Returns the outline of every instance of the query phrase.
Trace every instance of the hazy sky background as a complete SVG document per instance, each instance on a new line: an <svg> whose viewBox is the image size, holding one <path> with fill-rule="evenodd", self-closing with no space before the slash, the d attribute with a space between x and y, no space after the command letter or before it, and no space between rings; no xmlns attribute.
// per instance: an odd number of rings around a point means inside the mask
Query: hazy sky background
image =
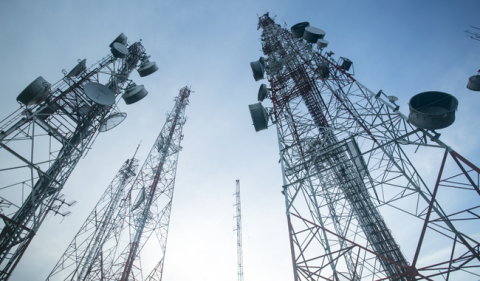
<svg viewBox="0 0 480 281"><path fill-rule="evenodd" d="M46 278L89 213L124 161L132 156L138 143L143 142L137 155L142 164L165 121L165 113L171 110L178 90L189 83L193 91L186 114L189 118L184 128L183 150L180 154L164 271L164 281L196 280L223 281L236 279L236 251L233 227L235 179L241 179L245 280L293 280L283 197L280 192L282 183L275 128L255 134L247 105L255 103L260 82L254 82L249 64L261 56L260 31L256 30L259 15L270 12L281 25L285 21L289 27L301 21L325 30L330 50L353 61L356 79L376 93L380 88L388 95L397 95L401 112L408 114L408 100L419 92L435 90L453 94L459 101L456 124L442 131L441 139L475 164L480 165L478 124L480 117L480 93L466 89L468 78L480 69L480 42L465 37L463 31L472 25L480 27L480 1L298 1L288 0L266 1L186 1L182 0L134 1L0 1L0 77L2 92L0 120L19 107L15 99L24 88L40 75L52 84L63 77L61 69L71 70L77 63L77 59L87 58L87 67L109 53L109 44L123 31L131 43L141 41L160 69L148 77L140 78L136 72L130 77L138 84L144 84L150 94L140 102L127 106L121 101L119 107L129 115L120 126L99 136L85 159L81 160L67 182L64 189L67 200L77 200L78 204L69 210L74 213L62 221L58 216L46 220L33 240L11 280L41 280ZM144 267L145 276L151 270Z"/></svg>

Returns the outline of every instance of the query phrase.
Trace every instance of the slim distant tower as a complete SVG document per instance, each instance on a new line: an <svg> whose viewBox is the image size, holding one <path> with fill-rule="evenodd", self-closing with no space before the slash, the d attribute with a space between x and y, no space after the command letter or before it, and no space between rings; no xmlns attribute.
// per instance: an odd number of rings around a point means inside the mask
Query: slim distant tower
<svg viewBox="0 0 480 281"><path fill-rule="evenodd" d="M87 69L86 59L82 60L69 72L63 70L64 77L52 85L40 76L29 85L18 95L17 100L21 105L19 109L0 122L0 189L2 193L0 197L0 215L2 219L0 237L0 280L8 279L31 241L49 212L65 216L61 209L66 204L60 193L66 181L81 158L91 147L98 132L106 131L116 126L126 118L126 114L119 111L117 106L121 96L128 105L143 98L148 93L142 85L137 85L128 79L133 70L137 69L141 77L155 72L158 68L154 62L149 62L147 52L140 41L129 45L126 36L122 33L110 44L111 54L103 58Z"/></svg>
<svg viewBox="0 0 480 281"><path fill-rule="evenodd" d="M133 157L124 163L80 229L50 274L48 280L88 280L94 270L96 265L104 266L109 263L102 257L109 257L113 245L109 245L108 241L119 241L121 232L124 227L125 219L128 215L128 202L126 198L128 187L134 179L135 173L138 168L138 160ZM103 272L94 272L101 275L96 277L101 281Z"/></svg>
<svg viewBox="0 0 480 281"><path fill-rule="evenodd" d="M236 211L236 217L235 215L236 223L236 228L235 230L237 234L237 255L238 275L238 281L242 281L244 280L243 275L243 262L242 241L241 219L241 211L240 190L240 182L237 178L236 183L235 202L234 206Z"/></svg>
<svg viewBox="0 0 480 281"><path fill-rule="evenodd" d="M258 94L258 103L249 106L256 132L268 128L270 119L276 126L283 179L283 189L288 225L294 280L473 280L480 275L480 247L478 236L480 169L439 140L440 135L437 131L454 123L458 100L450 94L439 92L424 92L413 96L409 103L410 113L408 117L400 113L396 97L386 95L381 91L374 93L355 79L353 62L345 57L334 58L334 52L323 52L330 42L324 40L325 32L304 22L292 26L290 31L276 23L268 13L259 17L258 28L262 30L261 40L263 52L266 56L250 64L256 81L267 78L270 85L261 84ZM267 109L260 103L266 99L271 99L272 107ZM439 171L437 175L430 176L424 165ZM393 225L397 235L390 230Z"/></svg>
<svg viewBox="0 0 480 281"><path fill-rule="evenodd" d="M184 86L175 100L175 105L172 111L167 114L167 120L137 176L134 181L132 177L134 169L137 165L134 159L126 162L114 181L100 201L49 276L47 280L137 280L162 281L163 268L175 182L178 156L182 148L180 145L183 138L182 130L186 121L185 110L189 102L190 88ZM158 261L154 267L150 268L150 274L145 277L142 273L142 256L144 261ZM148 253L149 248L156 251ZM149 246L145 247L148 240Z"/></svg>

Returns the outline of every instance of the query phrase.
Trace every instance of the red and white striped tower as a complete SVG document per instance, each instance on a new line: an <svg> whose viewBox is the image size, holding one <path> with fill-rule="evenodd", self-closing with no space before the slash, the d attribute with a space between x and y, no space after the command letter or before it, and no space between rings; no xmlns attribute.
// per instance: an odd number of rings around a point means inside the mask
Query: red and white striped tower
<svg viewBox="0 0 480 281"><path fill-rule="evenodd" d="M269 89L264 83L259 89L258 103L249 106L256 131L267 129L270 119L276 126L284 185L283 190L289 231L294 280L474 280L480 275L480 250L478 221L480 217L479 169L440 140L436 131L453 123L458 101L449 94L438 92L419 93L410 100L410 113L408 117L400 112L394 96L387 96L381 91L374 93L355 79L353 64L348 58L333 59L334 52L323 52L328 44L323 30L311 27L305 22L293 26L290 31L276 23L268 13L259 17L258 28L262 30L261 40L263 53L266 57L251 63L255 80L268 79ZM437 177L428 177L428 171L411 159L415 159L439 171ZM273 106L265 108L261 102L265 99L271 100Z"/></svg>
<svg viewBox="0 0 480 281"><path fill-rule="evenodd" d="M106 211L100 212L95 208L87 221L84 225L90 225L90 237L82 234L88 230L84 226L77 235L50 275L48 280L162 280L164 262L178 159L179 153L182 149L180 145L183 138L183 126L186 122L185 109L188 104L191 91L188 86L181 88L179 94L175 99L175 105L172 111L167 114L167 120L156 140L137 176L129 186L117 185L115 189L109 188L106 193L111 200L105 204L110 208L98 208ZM143 276L141 258L145 260L153 260L158 261L147 276ZM124 178L124 166L116 177ZM126 167L130 171L130 165L134 162L130 161ZM100 203L106 201L103 196ZM81 241L80 236L87 237Z"/></svg>

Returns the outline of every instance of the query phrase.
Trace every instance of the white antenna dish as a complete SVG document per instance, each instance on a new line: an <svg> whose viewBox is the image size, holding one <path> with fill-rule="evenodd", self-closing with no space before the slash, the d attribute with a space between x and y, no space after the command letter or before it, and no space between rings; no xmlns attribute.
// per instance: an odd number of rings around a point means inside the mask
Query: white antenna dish
<svg viewBox="0 0 480 281"><path fill-rule="evenodd" d="M48 88L52 85L46 81L42 76L39 76L22 91L17 97L17 101L21 102L27 106L40 103L46 99L50 93Z"/></svg>
<svg viewBox="0 0 480 281"><path fill-rule="evenodd" d="M306 27L304 32L303 34L303 38L307 40L308 42L312 43L316 43L318 39L323 39L326 33L322 30L318 28L312 27L308 26L310 27Z"/></svg>
<svg viewBox="0 0 480 281"><path fill-rule="evenodd" d="M93 101L98 104L105 105L110 105L114 103L115 101L115 96L113 92L107 87L101 84L94 82L88 82L90 83L86 83L84 87L84 91L87 97Z"/></svg>
<svg viewBox="0 0 480 281"><path fill-rule="evenodd" d="M266 129L268 129L268 115L265 108L263 106L260 102L255 104L249 105L249 108L254 127L256 132Z"/></svg>
<svg viewBox="0 0 480 281"><path fill-rule="evenodd" d="M387 96L388 100L392 103L395 103L398 99L398 97L394 96Z"/></svg>
<svg viewBox="0 0 480 281"><path fill-rule="evenodd" d="M475 75L470 77L467 86L467 88L473 91L480 91L480 75Z"/></svg>
<svg viewBox="0 0 480 281"><path fill-rule="evenodd" d="M127 39L128 39L126 35L123 33L122 33L108 46L112 47L114 43L118 42L119 43L123 45L126 45L127 43Z"/></svg>
<svg viewBox="0 0 480 281"><path fill-rule="evenodd" d="M259 61L265 70L265 58L264 57L260 57L259 60Z"/></svg>
<svg viewBox="0 0 480 281"><path fill-rule="evenodd" d="M67 77L75 77L82 73L85 69L86 71L86 59L84 59L78 63L67 75Z"/></svg>
<svg viewBox="0 0 480 281"><path fill-rule="evenodd" d="M436 91L430 91L417 94L410 99L409 106L410 109L409 118L410 123L419 128L425 128L423 129L433 130L445 128L454 123L455 119L455 113L458 106L458 100L450 94Z"/></svg>
<svg viewBox="0 0 480 281"><path fill-rule="evenodd" d="M132 104L139 101L145 97L148 93L144 86L142 85L135 85L125 88L125 92L122 96L122 97L127 105Z"/></svg>
<svg viewBox="0 0 480 281"><path fill-rule="evenodd" d="M119 112L112 114L106 118L102 121L99 127L99 131L102 132L104 132L112 129L117 126L125 120L127 116L127 114L123 112Z"/></svg>
<svg viewBox="0 0 480 281"><path fill-rule="evenodd" d="M317 46L322 49L328 46L329 42L327 40L323 39L318 39L317 42Z"/></svg>
<svg viewBox="0 0 480 281"><path fill-rule="evenodd" d="M292 26L291 29L292 37L295 38L299 38L303 37L304 32L306 27L308 27L310 26L309 22L300 22L302 23L298 23Z"/></svg>
<svg viewBox="0 0 480 281"><path fill-rule="evenodd" d="M265 65L264 58L262 57L257 61L255 61L250 63L255 81L257 81L263 79L264 79Z"/></svg>
<svg viewBox="0 0 480 281"><path fill-rule="evenodd" d="M268 94L268 90L266 84L261 84L260 89L259 87L258 97L258 101L261 102L266 98Z"/></svg>
<svg viewBox="0 0 480 281"><path fill-rule="evenodd" d="M149 75L155 72L159 69L155 62L145 62L147 63L142 63L137 70L141 78Z"/></svg>
<svg viewBox="0 0 480 281"><path fill-rule="evenodd" d="M128 48L124 45L120 43L116 42L114 42L111 48L111 51L113 55L117 58L125 58L128 54L129 53Z"/></svg>

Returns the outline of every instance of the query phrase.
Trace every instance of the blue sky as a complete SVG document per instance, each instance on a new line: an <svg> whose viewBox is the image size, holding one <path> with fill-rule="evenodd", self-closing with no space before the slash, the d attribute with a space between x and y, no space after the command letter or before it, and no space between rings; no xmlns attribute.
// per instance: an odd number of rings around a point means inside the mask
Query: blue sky
<svg viewBox="0 0 480 281"><path fill-rule="evenodd" d="M281 25L285 21L289 27L301 21L309 21L311 25L325 30L330 50L353 61L356 79L376 93L380 88L388 95L397 95L401 111L407 115L409 98L420 92L435 90L450 93L460 100L456 123L449 128L441 131L443 140L475 164L480 165L477 126L480 104L480 95L465 88L469 77L480 69L480 42L464 37L463 30L472 26L480 26L480 1L156 1L67 1L1 1L0 6L0 36L1 40L0 71L3 98L0 107L1 120L18 108L15 97L40 74L52 84L62 77L61 69L72 69L79 58L87 58L87 66L109 54L108 44L123 31L132 43L140 39L160 69L154 74L141 79L135 72L131 77L136 83L145 85L150 94L143 101L127 106L120 102L121 109L129 114L127 120L114 130L100 134L86 158L81 160L65 186L64 192L68 200L78 200L78 204L70 210L74 213L62 221L56 216L44 222L11 280L44 279L50 271L123 162L132 155L138 143L142 141L138 156L142 163L165 121L165 113L173 107L172 99L184 85L191 84L193 92L186 113L189 118L184 129L183 150L180 155L164 272L166 280L235 280L236 276L233 225L235 179L240 178L243 217L245 280L293 280L283 199L280 193L282 183L275 129L255 133L246 105L254 103L260 82L254 82L249 64L261 55L260 33L257 29L257 16L269 11Z"/></svg>

